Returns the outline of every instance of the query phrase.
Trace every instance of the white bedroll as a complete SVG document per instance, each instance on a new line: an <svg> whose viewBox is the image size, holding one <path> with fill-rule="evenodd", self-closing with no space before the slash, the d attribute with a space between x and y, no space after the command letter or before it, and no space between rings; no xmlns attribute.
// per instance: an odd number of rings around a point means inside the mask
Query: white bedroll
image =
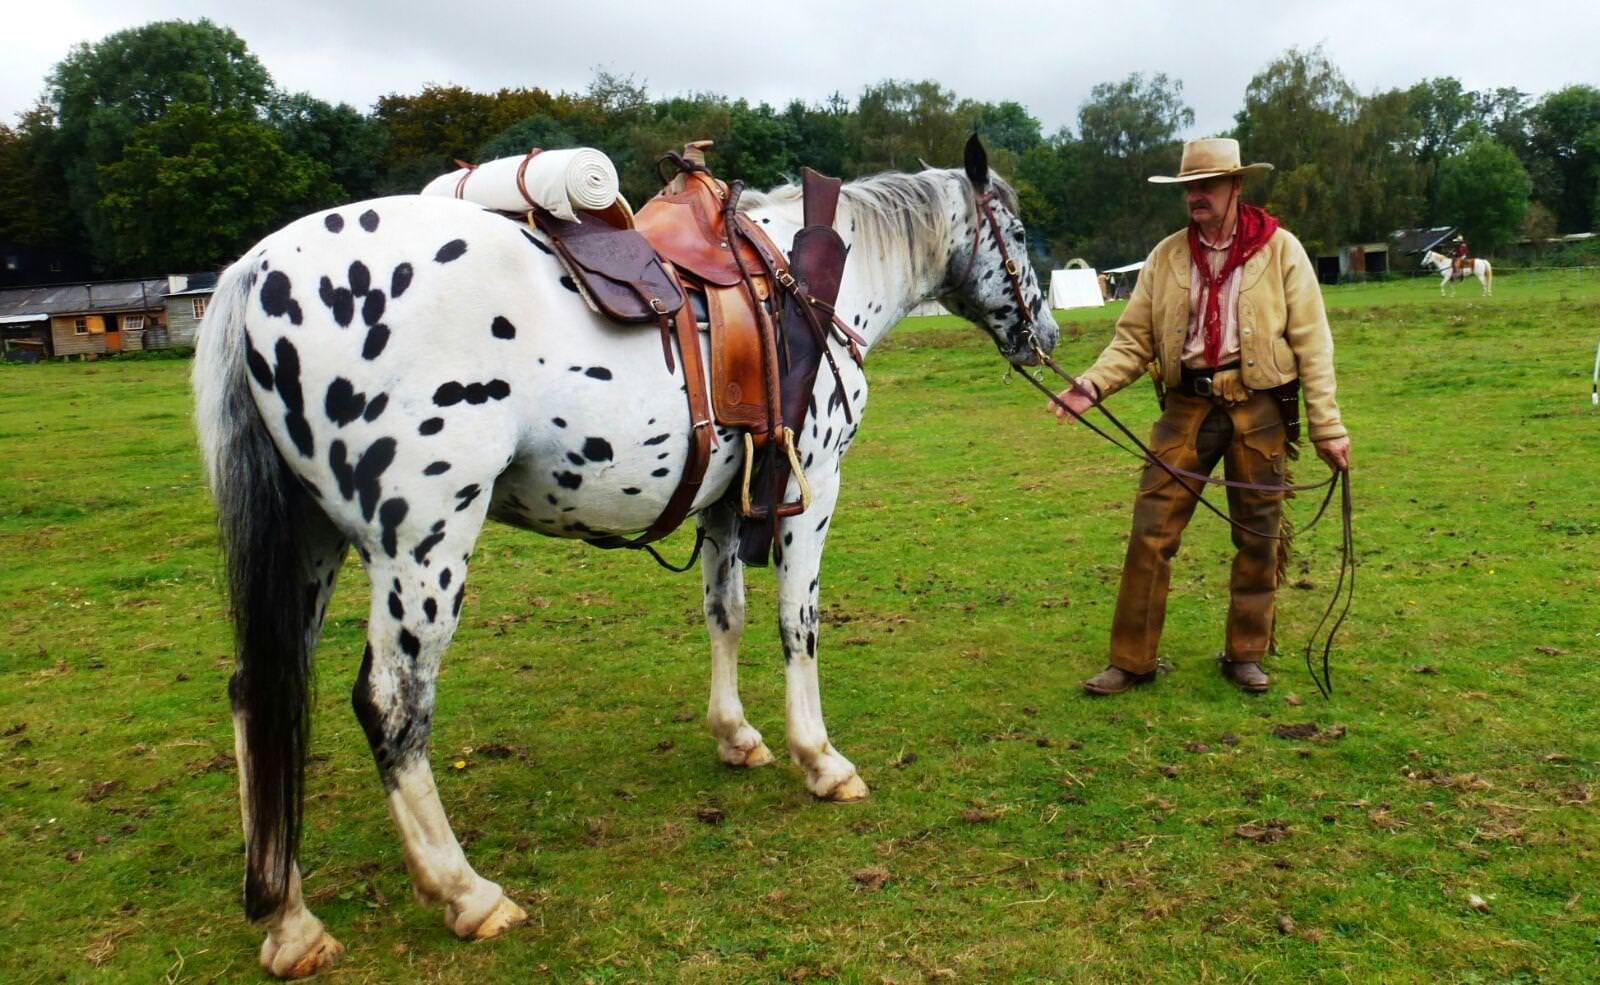
<svg viewBox="0 0 1600 985"><path fill-rule="evenodd" d="M567 222L576 219L575 210L604 210L618 200L619 183L615 167L605 154L589 147L562 150L532 151L526 155L498 159L439 176L428 183L420 194L460 198L495 210L521 212L536 206Z"/></svg>

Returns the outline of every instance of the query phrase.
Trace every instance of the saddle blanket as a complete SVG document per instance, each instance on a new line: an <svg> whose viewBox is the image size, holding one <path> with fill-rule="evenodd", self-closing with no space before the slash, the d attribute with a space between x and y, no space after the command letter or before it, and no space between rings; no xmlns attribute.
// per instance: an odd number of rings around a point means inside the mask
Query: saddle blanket
<svg viewBox="0 0 1600 985"><path fill-rule="evenodd" d="M619 184L616 169L606 154L591 148L573 148L502 158L442 175L429 182L420 194L460 198L496 210L521 213L535 206L567 222L576 220L576 210L603 210L618 200Z"/></svg>

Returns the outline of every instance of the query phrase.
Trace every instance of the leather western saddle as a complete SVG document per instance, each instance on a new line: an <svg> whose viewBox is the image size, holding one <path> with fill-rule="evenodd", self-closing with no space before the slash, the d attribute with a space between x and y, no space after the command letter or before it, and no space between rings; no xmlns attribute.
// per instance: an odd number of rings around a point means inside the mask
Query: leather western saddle
<svg viewBox="0 0 1600 985"><path fill-rule="evenodd" d="M581 213L570 223L535 208L526 218L549 236L583 297L599 312L622 322L657 324L669 372L675 369L673 340L683 360L692 431L685 470L662 515L637 538L607 537L590 540L601 547L643 547L675 530L687 516L710 462L716 425L743 432L744 462L739 503L742 516L740 557L747 563L764 565L775 544L778 522L808 509L810 496L796 448L822 359L829 362L847 418L854 420L828 341L837 338L860 364L862 339L833 314L847 250L832 224L842 183L802 168L805 220L787 260L757 224L736 209L743 185L722 183L709 172L698 152L704 141L658 161L677 170L664 190L633 215L615 208L605 214ZM704 313L710 336L710 394L700 350L697 310ZM797 480L799 495L793 502L782 501L790 476Z"/></svg>

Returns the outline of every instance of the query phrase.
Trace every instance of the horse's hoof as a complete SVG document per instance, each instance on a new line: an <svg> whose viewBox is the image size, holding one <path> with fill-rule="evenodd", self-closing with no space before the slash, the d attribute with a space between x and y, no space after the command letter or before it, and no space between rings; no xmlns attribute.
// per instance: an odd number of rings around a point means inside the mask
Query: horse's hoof
<svg viewBox="0 0 1600 985"><path fill-rule="evenodd" d="M771 764L774 758L764 742L758 742L754 747L747 749L740 749L733 747L726 747L719 750L722 759L725 764L734 768L755 768Z"/></svg>
<svg viewBox="0 0 1600 985"><path fill-rule="evenodd" d="M507 930L528 920L527 912L508 897L503 896L494 909L470 935L476 940L487 940L498 936Z"/></svg>
<svg viewBox="0 0 1600 985"><path fill-rule="evenodd" d="M852 773L850 777L836 785L820 798L837 803L847 803L856 802L866 799L869 794L869 789L857 773Z"/></svg>
<svg viewBox="0 0 1600 985"><path fill-rule="evenodd" d="M272 947L271 938L262 946L261 965L273 976L285 979L300 979L310 977L332 966L342 958L345 952L344 946L324 930L306 949L301 950L290 945Z"/></svg>

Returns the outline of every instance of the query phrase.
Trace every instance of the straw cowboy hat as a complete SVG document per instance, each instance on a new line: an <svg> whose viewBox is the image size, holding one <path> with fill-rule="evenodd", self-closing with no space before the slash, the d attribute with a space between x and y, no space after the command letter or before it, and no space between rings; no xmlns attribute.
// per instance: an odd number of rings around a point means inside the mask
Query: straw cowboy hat
<svg viewBox="0 0 1600 985"><path fill-rule="evenodd" d="M1205 138L1185 143L1180 164L1180 173L1176 176L1149 176L1148 182L1161 184L1182 183L1226 176L1246 176L1270 171L1274 167L1269 163L1240 164L1240 144L1233 138Z"/></svg>

